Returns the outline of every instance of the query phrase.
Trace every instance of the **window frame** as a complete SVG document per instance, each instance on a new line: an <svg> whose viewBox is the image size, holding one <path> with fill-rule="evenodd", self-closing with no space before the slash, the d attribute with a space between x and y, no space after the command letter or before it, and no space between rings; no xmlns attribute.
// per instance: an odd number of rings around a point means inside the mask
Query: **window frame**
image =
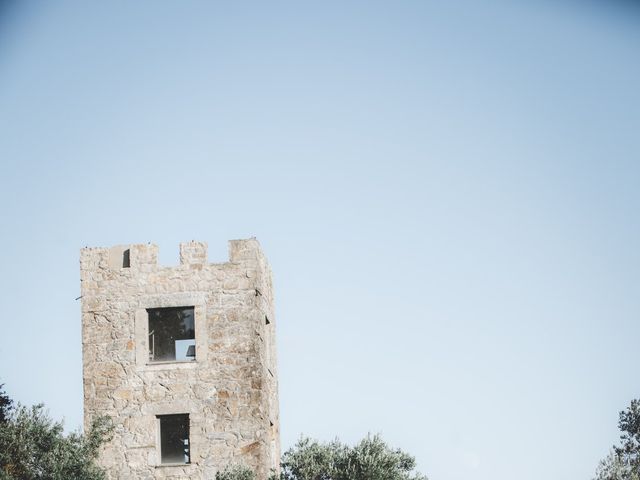
<svg viewBox="0 0 640 480"><path fill-rule="evenodd" d="M143 296L135 307L133 314L134 327L133 340L128 346L129 351L135 352L135 361L138 371L147 371L192 369L203 363L207 363L209 356L208 347L209 343L208 334L208 310L206 302L207 298L206 292L174 292L176 293L153 294ZM171 307L180 307L185 306L194 306L195 321L196 359L191 361L149 362L148 329L148 309Z"/></svg>

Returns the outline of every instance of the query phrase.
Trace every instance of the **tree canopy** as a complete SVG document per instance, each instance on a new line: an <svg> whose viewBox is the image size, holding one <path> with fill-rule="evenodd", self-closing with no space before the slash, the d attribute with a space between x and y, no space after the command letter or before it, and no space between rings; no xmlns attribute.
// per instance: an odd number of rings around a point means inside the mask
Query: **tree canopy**
<svg viewBox="0 0 640 480"><path fill-rule="evenodd" d="M366 437L354 446L347 445L337 440L329 443L321 443L307 438L301 440L292 448L284 453L282 460L282 480L426 480L425 476L415 471L416 464L414 457L398 449L392 449L379 436L375 435Z"/></svg>
<svg viewBox="0 0 640 480"><path fill-rule="evenodd" d="M13 402L3 389L4 385L0 383L0 424L5 423L8 418L13 405Z"/></svg>
<svg viewBox="0 0 640 480"><path fill-rule="evenodd" d="M42 404L28 407L13 403L0 387L0 480L104 480L105 474L95 463L101 445L108 440L112 427L110 421L105 417L97 418L88 433L84 435L76 432L65 435L62 422L52 421Z"/></svg>
<svg viewBox="0 0 640 480"><path fill-rule="evenodd" d="M254 472L249 468L243 465L233 465L228 467L223 470L216 473L215 480L255 480L256 476Z"/></svg>
<svg viewBox="0 0 640 480"><path fill-rule="evenodd" d="M640 400L634 399L626 410L620 412L618 426L621 433L619 446L614 446L613 449L605 459L601 461L596 472L595 480L640 480Z"/></svg>

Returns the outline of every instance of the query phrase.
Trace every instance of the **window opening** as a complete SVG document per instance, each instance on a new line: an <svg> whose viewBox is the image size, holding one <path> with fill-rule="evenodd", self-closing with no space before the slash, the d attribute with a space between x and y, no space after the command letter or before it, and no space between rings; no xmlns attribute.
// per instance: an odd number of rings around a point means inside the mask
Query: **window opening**
<svg viewBox="0 0 640 480"><path fill-rule="evenodd" d="M130 268L130 249L126 249L123 253L123 260L122 267L125 268Z"/></svg>
<svg viewBox="0 0 640 480"><path fill-rule="evenodd" d="M194 315L194 307L178 307L174 308L162 308L148 309L149 362L180 361L194 361L196 357Z"/></svg>
<svg viewBox="0 0 640 480"><path fill-rule="evenodd" d="M158 416L160 435L160 458L162 464L190 463L189 419L189 414L175 414L173 415L166 415Z"/></svg>

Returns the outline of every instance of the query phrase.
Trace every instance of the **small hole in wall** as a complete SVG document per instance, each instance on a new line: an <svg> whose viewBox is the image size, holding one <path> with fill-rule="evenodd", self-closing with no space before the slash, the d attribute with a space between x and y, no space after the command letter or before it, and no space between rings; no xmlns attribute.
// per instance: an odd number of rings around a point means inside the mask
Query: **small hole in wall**
<svg viewBox="0 0 640 480"><path fill-rule="evenodd" d="M268 317L265 314L265 325L269 325L271 323Z"/></svg>
<svg viewBox="0 0 640 480"><path fill-rule="evenodd" d="M130 249L126 249L125 251L124 249L123 256L122 267L125 268L130 268Z"/></svg>

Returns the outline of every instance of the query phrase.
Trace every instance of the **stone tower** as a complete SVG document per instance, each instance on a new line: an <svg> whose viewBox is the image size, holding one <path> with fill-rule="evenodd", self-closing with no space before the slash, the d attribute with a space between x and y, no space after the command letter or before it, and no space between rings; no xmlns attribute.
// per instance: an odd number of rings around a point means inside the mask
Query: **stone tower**
<svg viewBox="0 0 640 480"><path fill-rule="evenodd" d="M207 263L207 245L198 241L180 244L180 266L162 267L157 264L158 247L149 243L105 248L86 248L81 251L82 336L85 429L96 415L109 415L116 425L114 438L105 447L100 460L110 479L213 479L217 471L230 464L244 464L255 469L259 479L264 480L272 470L277 470L280 456L278 394L275 342L275 321L270 267L256 239L230 241L230 257L227 263L213 264Z"/></svg>

